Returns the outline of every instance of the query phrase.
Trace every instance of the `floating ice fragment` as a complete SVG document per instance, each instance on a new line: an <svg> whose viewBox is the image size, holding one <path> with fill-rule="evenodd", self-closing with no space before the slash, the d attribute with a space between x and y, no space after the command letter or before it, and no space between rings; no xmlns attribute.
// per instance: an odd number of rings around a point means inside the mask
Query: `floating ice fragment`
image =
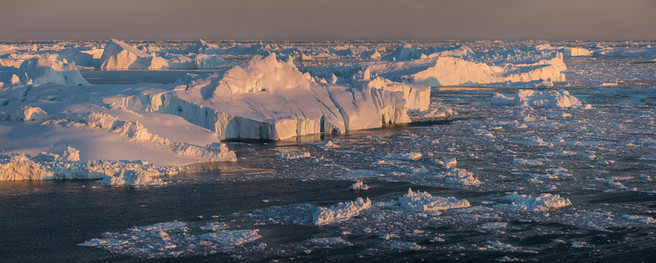
<svg viewBox="0 0 656 263"><path fill-rule="evenodd" d="M253 230L220 230L213 232L205 234L198 235L199 238L217 243L226 246L234 246L252 242L262 237L259 234L257 229Z"/></svg>
<svg viewBox="0 0 656 263"><path fill-rule="evenodd" d="M500 204L493 206L499 208L512 210L537 211L545 212L551 209L555 209L565 207L573 205L572 204L569 199L563 198L558 195L547 194L543 194L537 197L533 197L529 195L521 195L515 192L500 199L505 200L512 202L509 204Z"/></svg>
<svg viewBox="0 0 656 263"><path fill-rule="evenodd" d="M508 224L507 222L487 222L489 223L485 223L480 226L481 229L489 230L492 229L497 229L506 228Z"/></svg>
<svg viewBox="0 0 656 263"><path fill-rule="evenodd" d="M589 244L587 242L579 241L574 241L576 242L572 242L571 245L572 248L582 248L589 247Z"/></svg>
<svg viewBox="0 0 656 263"><path fill-rule="evenodd" d="M497 251L510 252L531 253L537 253L537 251L524 249L505 243L504 243L497 241L486 241L477 246L475 244L475 249L481 251Z"/></svg>
<svg viewBox="0 0 656 263"><path fill-rule="evenodd" d="M565 90L551 91L537 91L524 89L520 89L514 97L509 97L496 92L490 99L490 104L495 105L514 105L535 108L561 108L580 107L584 105L575 97L569 94L569 92Z"/></svg>
<svg viewBox="0 0 656 263"><path fill-rule="evenodd" d="M350 188L353 190L368 190L369 188L369 186L361 181L356 181Z"/></svg>
<svg viewBox="0 0 656 263"><path fill-rule="evenodd" d="M393 154L389 154L385 157L391 159L410 160L418 160L422 158L423 156L423 154L418 152L409 152L411 153Z"/></svg>
<svg viewBox="0 0 656 263"><path fill-rule="evenodd" d="M228 226L226 223L220 222L210 222L212 223L208 223L200 228L203 230L207 230L212 231L223 230L228 228Z"/></svg>
<svg viewBox="0 0 656 263"><path fill-rule="evenodd" d="M542 165L542 161L540 160L536 160L518 159L513 159L512 163L514 164L521 165L529 165L533 166Z"/></svg>
<svg viewBox="0 0 656 263"><path fill-rule="evenodd" d="M644 160L656 161L656 154L652 155L650 155L644 156L639 159Z"/></svg>
<svg viewBox="0 0 656 263"><path fill-rule="evenodd" d="M360 212L371 207L371 202L369 198L365 199L358 197L355 201L345 202L340 202L339 204L329 207L319 207L314 213L312 222L316 225L325 225L337 223L348 220L349 219L360 214Z"/></svg>
<svg viewBox="0 0 656 263"><path fill-rule="evenodd" d="M648 216L632 215L622 215L624 216L621 216L627 220L641 223L646 224L656 224L656 219L652 217Z"/></svg>
<svg viewBox="0 0 656 263"><path fill-rule="evenodd" d="M379 244L383 247L395 249L404 250L420 250L424 249L423 247L413 242L393 241L386 241Z"/></svg>
<svg viewBox="0 0 656 263"><path fill-rule="evenodd" d="M308 242L317 245L329 247L336 246L351 246L353 245L349 242L339 237L325 237L323 238L313 238L308 240Z"/></svg>
<svg viewBox="0 0 656 263"><path fill-rule="evenodd" d="M286 159L290 160L293 159L310 158L311 156L312 155L308 152L305 152L296 154L287 152L284 152L279 155L281 159Z"/></svg>
<svg viewBox="0 0 656 263"><path fill-rule="evenodd" d="M456 208L462 208L471 206L467 200L459 200L453 197L435 197L426 192L419 192L421 191L414 192L410 189L408 189L408 193L405 195L399 198L398 202L402 209L407 211L422 212L437 212L441 210Z"/></svg>
<svg viewBox="0 0 656 263"><path fill-rule="evenodd" d="M445 183L463 185L479 185L482 183L478 179L474 177L473 173L468 171L464 169L455 168L451 168L447 170L436 174L438 178L440 177L444 179Z"/></svg>
<svg viewBox="0 0 656 263"><path fill-rule="evenodd" d="M537 136L532 136L529 141L528 141L524 143L525 145L534 146L540 146L553 147L553 144L551 143L546 142L539 137Z"/></svg>
<svg viewBox="0 0 656 263"><path fill-rule="evenodd" d="M435 161L440 168L447 169L455 168L457 164L457 159L455 158L446 158L440 160L436 159Z"/></svg>
<svg viewBox="0 0 656 263"><path fill-rule="evenodd" d="M580 101L575 97L570 95L568 91L562 89L557 91L548 91L540 92L542 91L524 90L518 90L517 97L515 103L516 105L525 106L536 108L566 108L578 106L582 105Z"/></svg>

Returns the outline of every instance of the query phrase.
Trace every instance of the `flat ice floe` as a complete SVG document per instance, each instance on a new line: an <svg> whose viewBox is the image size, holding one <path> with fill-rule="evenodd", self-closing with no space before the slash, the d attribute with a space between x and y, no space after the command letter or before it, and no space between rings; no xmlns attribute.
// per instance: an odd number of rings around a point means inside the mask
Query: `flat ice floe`
<svg viewBox="0 0 656 263"><path fill-rule="evenodd" d="M90 161L80 161L79 153L76 149L68 147L66 151L61 154L42 153L33 157L26 154L20 154L0 155L0 181L25 180L42 180L99 179L99 183L114 185L160 185L165 183L156 177L161 175L174 174L180 172L183 168L168 166L155 166L139 161L110 161L106 160Z"/></svg>
<svg viewBox="0 0 656 263"><path fill-rule="evenodd" d="M199 231L198 229L184 222L174 221L145 226L133 227L121 232L108 232L103 234L103 238L93 239L77 245L84 246L101 248L116 253L144 258L166 258L182 256L201 255L206 255L238 249L261 238L257 229L253 230L219 230L211 232L199 234L193 234L187 233L191 230Z"/></svg>
<svg viewBox="0 0 656 263"><path fill-rule="evenodd" d="M528 195L521 195L515 192L500 199L503 200L510 201L510 204L501 204L494 206L500 208L516 210L537 211L547 211L551 209L556 209L564 207L571 206L572 204L569 199L563 198L558 195L547 194L543 194L537 197L533 197Z"/></svg>
<svg viewBox="0 0 656 263"><path fill-rule="evenodd" d="M569 94L569 92L565 90L549 91L540 91L521 89L517 91L517 92L515 97L506 96L499 93L495 93L489 102L494 105L512 105L536 108L559 108L582 107L582 103L575 97Z"/></svg>
<svg viewBox="0 0 656 263"><path fill-rule="evenodd" d="M398 202L402 209L409 211L426 212L432 212L434 213L442 210L454 208L462 208L471 206L467 200L459 200L453 197L446 198L440 197L435 197L426 192L419 192L421 191L414 192L410 189L408 189L408 193L405 195L399 198Z"/></svg>

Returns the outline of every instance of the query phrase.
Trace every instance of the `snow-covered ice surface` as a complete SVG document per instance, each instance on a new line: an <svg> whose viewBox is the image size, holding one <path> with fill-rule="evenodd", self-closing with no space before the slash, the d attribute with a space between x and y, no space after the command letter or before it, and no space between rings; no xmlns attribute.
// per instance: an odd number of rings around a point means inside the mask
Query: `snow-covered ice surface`
<svg viewBox="0 0 656 263"><path fill-rule="evenodd" d="M184 145L198 146L190 155L209 154L225 145L238 157L238 161L187 165L185 174L154 178L166 184L162 187L111 187L83 181L2 182L0 190L0 222L4 222L0 241L19 250L0 249L8 260L127 261L144 259L230 261L421 261L649 261L656 252L656 161L656 65L651 54L653 42L407 42L288 43L284 42L215 42L197 41L184 43L128 43L151 59L215 55L241 66L213 72L195 71L170 84L107 84L85 87L85 93L68 95L60 84L29 84L18 75L21 62L41 55L26 44L16 44L0 52L2 92L0 103L1 134L43 133L42 142L31 142L30 151L11 151L27 141L0 140L4 152L0 165L16 160L57 173L59 165L86 168L89 161L143 155L147 150L137 148L132 152L96 153L60 136L74 128L83 140L92 140L101 131L107 140L148 146L149 152L174 151ZM317 113L340 104L330 127L339 129L357 117L344 101L359 101L352 96L366 89L399 92L388 100L395 105L416 98L405 111L378 111L394 118L415 120L410 124L385 126L378 129L311 135L305 132L318 123L266 126L294 113ZM256 128L273 127L281 131L306 135L273 142L215 141L219 121L204 119L205 109L228 111L210 102L220 100L236 79L248 84L228 91L243 95L240 109L227 114L257 119ZM274 108L259 117L247 109L259 107L265 98L290 101L279 90L317 88L335 96L313 95L312 109ZM434 86L427 104L402 87L409 82L420 83L421 76L457 86ZM269 89L260 86L260 68L274 67L289 80ZM187 112L194 109L180 100L203 106L200 115L175 114L177 107L154 109L168 102ZM95 54L106 45L104 41L78 44L77 50ZM59 102L79 101L72 95L84 97L85 103L71 108ZM450 74L469 73L446 78L438 72L448 64ZM54 45L40 47L48 54L65 48ZM106 88L121 90L120 95L106 97ZM86 65L100 67L100 55Z"/></svg>

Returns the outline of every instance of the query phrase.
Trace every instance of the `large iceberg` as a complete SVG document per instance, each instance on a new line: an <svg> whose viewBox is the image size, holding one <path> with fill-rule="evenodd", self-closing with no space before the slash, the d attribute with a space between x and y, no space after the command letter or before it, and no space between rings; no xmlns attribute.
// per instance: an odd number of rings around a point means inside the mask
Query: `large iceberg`
<svg viewBox="0 0 656 263"><path fill-rule="evenodd" d="M410 122L408 112L428 110L430 90L427 86L397 83L380 77L372 77L366 70L348 86L320 83L307 73L301 73L291 61L282 62L277 59L274 53L266 57L257 56L241 65L234 67L222 74L213 74L209 76L193 78L186 84L177 87L172 91L146 96L133 96L113 101L114 106L156 112L163 112L180 116L192 123L211 130L221 139L262 139L275 140L310 134L329 132L344 132L350 130L377 128L386 123L391 124Z"/></svg>

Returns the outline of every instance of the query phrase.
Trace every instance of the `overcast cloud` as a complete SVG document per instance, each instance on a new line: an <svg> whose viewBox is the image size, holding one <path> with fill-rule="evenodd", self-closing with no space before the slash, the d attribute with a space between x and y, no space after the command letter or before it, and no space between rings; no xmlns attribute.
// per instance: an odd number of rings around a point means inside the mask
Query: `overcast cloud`
<svg viewBox="0 0 656 263"><path fill-rule="evenodd" d="M0 39L105 39L112 37L123 39L307 39L656 39L656 1L650 0L401 0L230 0L223 1L199 0L0 0Z"/></svg>

